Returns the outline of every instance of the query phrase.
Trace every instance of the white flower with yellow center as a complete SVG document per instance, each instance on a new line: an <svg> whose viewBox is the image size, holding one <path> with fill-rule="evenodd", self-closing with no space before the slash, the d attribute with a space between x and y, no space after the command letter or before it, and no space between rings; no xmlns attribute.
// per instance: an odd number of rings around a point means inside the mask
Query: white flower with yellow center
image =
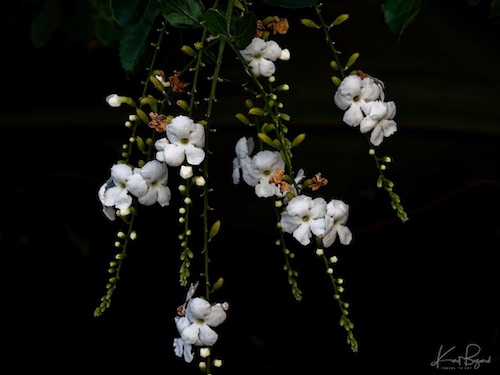
<svg viewBox="0 0 500 375"><path fill-rule="evenodd" d="M303 245L308 245L313 234L317 236L324 235L326 227L326 221L325 219L327 203L323 198L319 197L313 199L309 196L303 195L298 195L289 201L287 205L286 210L282 212L280 223L282 228L285 232L293 235L293 237Z"/></svg>
<svg viewBox="0 0 500 375"><path fill-rule="evenodd" d="M133 174L127 183L127 187L130 193L138 197L139 203L148 206L155 204L157 201L162 207L169 205L171 194L170 188L167 186L168 176L167 164L155 160L151 160L145 164L142 168L135 168Z"/></svg>
<svg viewBox="0 0 500 375"><path fill-rule="evenodd" d="M192 165L199 165L205 159L205 152L203 148L205 144L205 130L202 124L196 123L190 118L184 115L180 115L172 119L166 129L166 136L155 142L155 147L157 150L156 159L163 162L172 167L178 167L185 161Z"/></svg>
<svg viewBox="0 0 500 375"><path fill-rule="evenodd" d="M111 177L99 188L98 197L102 204L104 214L111 220L115 220L115 209L122 210L128 209L132 203L132 198L127 188L127 183L133 174L132 168L126 164L114 164L111 169Z"/></svg>
<svg viewBox="0 0 500 375"><path fill-rule="evenodd" d="M197 297L188 300L185 310L185 316L175 316L175 323L182 339L186 344L206 347L214 345L218 339L218 334L212 328L220 325L227 319L227 304L218 303L212 306L207 300Z"/></svg>
<svg viewBox="0 0 500 375"><path fill-rule="evenodd" d="M283 50L275 41L266 41L258 37L254 37L252 41L245 49L240 51L241 55L248 63L249 67L256 76L271 77L275 72L276 68L274 62L279 59L284 60L288 60L290 57L290 53L287 48Z"/></svg>
<svg viewBox="0 0 500 375"><path fill-rule="evenodd" d="M355 127L359 126L363 119L369 111L370 107L370 102L377 100L384 100L385 95L383 89L383 84L379 81L368 76L363 79L356 75L349 75L343 79L334 95L334 101L338 108L345 111L343 118L343 121L350 126Z"/></svg>

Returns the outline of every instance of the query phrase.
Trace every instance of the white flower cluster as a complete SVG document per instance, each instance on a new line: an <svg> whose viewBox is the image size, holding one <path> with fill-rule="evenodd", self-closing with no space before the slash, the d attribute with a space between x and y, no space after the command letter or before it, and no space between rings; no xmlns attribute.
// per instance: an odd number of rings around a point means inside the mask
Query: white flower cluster
<svg viewBox="0 0 500 375"><path fill-rule="evenodd" d="M349 206L340 200L334 199L327 203L322 197L312 198L304 194L297 194L295 187L291 186L287 191L282 190L280 184L276 184L272 178L276 171L284 169L285 164L278 151L262 150L251 157L254 146L254 139L242 137L236 143L235 150L236 156L233 160L233 168L232 179L234 184L239 184L242 178L250 186L254 187L257 196L266 198L274 196L282 200L287 205L281 215L280 225L284 231L293 235L293 237L303 245L309 244L313 234L321 238L324 247L328 247L333 244L338 235L340 242L345 245L349 244L352 239L352 234L349 228L345 226L348 218ZM304 179L304 173L301 168L294 181L298 184ZM291 200L285 199L288 190L295 196Z"/></svg>
<svg viewBox="0 0 500 375"><path fill-rule="evenodd" d="M192 165L198 165L205 159L205 152L203 148L205 144L205 132L203 126L195 122L187 116L179 115L171 120L166 130L166 136L156 141L154 146L157 150L156 159L148 162L141 168L133 168L127 164L114 164L111 169L111 176L99 189L98 196L103 206L103 213L111 220L115 220L117 209L120 216L127 216L135 196L140 204L149 206L157 202L162 206L168 206L171 198L171 191L167 185L168 177L168 167L180 167L180 174L184 179L193 176Z"/></svg>
<svg viewBox="0 0 500 375"><path fill-rule="evenodd" d="M385 101L384 84L379 80L367 75L349 75L342 80L334 95L334 101L338 108L344 110L343 121L350 126L355 127L359 126L361 133L367 133L371 131L370 138L370 142L375 146L379 146L385 137L388 137L397 131L397 125L394 119L396 112L396 104L392 101Z"/></svg>
<svg viewBox="0 0 500 375"><path fill-rule="evenodd" d="M98 192L98 196L103 206L103 211L107 218L111 220L115 220L116 209L121 216L127 216L133 200L132 196L135 196L141 204L149 206L158 202L161 206L165 206L169 205L171 194L170 188L167 186L168 176L168 170L166 164L152 159L141 168L137 167L133 169L128 164L116 164L111 167L111 176L100 188Z"/></svg>
<svg viewBox="0 0 500 375"><path fill-rule="evenodd" d="M192 350L192 346L211 347L218 341L218 334L211 328L221 325L226 319L229 306L227 302L212 305L205 299L198 297L192 297L196 290L197 284L190 286L187 294L185 303L178 308L178 316L175 317L175 321L180 337L174 339L173 342L174 351L177 356L183 358L188 364L192 361L194 357Z"/></svg>

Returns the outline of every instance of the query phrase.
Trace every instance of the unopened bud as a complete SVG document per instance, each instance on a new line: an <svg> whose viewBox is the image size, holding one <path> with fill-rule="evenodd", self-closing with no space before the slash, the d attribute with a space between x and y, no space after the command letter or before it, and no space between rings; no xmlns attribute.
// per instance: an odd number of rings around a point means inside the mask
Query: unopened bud
<svg viewBox="0 0 500 375"><path fill-rule="evenodd" d="M313 20L309 19L302 19L301 18L300 23L309 28L314 28L319 29L320 27L320 26L316 24Z"/></svg>
<svg viewBox="0 0 500 375"><path fill-rule="evenodd" d="M244 124L247 125L251 125L250 121L248 119L245 115L241 113L238 113L234 116Z"/></svg>
<svg viewBox="0 0 500 375"><path fill-rule="evenodd" d="M347 62L346 65L347 67L351 67L356 61L359 57L360 54L358 53L354 53L349 57Z"/></svg>
<svg viewBox="0 0 500 375"><path fill-rule="evenodd" d="M181 48L181 50L189 56L194 57L196 56L196 51L192 48L190 46L184 45Z"/></svg>
<svg viewBox="0 0 500 375"><path fill-rule="evenodd" d="M346 21L349 17L349 15L347 14L341 14L334 20L330 26L331 27L333 27L341 24Z"/></svg>
<svg viewBox="0 0 500 375"><path fill-rule="evenodd" d="M340 87L341 82L340 78L336 76L332 76L331 78L333 83L334 83L334 85L338 87L339 85Z"/></svg>
<svg viewBox="0 0 500 375"><path fill-rule="evenodd" d="M189 106L187 102L183 100L177 100L176 103L179 107L186 111L188 110Z"/></svg>

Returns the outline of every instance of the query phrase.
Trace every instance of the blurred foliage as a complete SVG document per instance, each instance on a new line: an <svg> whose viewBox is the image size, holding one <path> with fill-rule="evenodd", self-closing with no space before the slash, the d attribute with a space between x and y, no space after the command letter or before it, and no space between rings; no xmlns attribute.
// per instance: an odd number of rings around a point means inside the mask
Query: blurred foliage
<svg viewBox="0 0 500 375"><path fill-rule="evenodd" d="M129 74L133 74L139 69L151 31L158 27L158 23L165 18L173 28L199 28L202 21L206 21L217 34L232 38L239 47L243 48L250 41L248 32L256 19L246 17L238 20L234 25L217 24L221 17L209 8L213 1L192 0L27 0L23 1L36 5L31 26L31 42L35 48L41 48L49 42L55 30L61 32L74 41L87 41L96 38L103 46L113 46L118 49L123 69ZM400 37L427 4L434 0L382 0L381 10L389 31ZM255 0L254 2L276 7L291 8L313 7L319 0ZM462 0L471 6L488 4L491 18L500 16L500 0ZM226 27L228 31L225 36L220 30ZM450 2L451 10L454 2Z"/></svg>
<svg viewBox="0 0 500 375"><path fill-rule="evenodd" d="M428 4L430 0L385 0L382 5L382 9L384 14L384 19L390 31L396 34L400 37L408 26L410 25L421 10ZM496 17L500 15L500 0L466 0L470 6L475 6L486 3L490 3L490 17Z"/></svg>

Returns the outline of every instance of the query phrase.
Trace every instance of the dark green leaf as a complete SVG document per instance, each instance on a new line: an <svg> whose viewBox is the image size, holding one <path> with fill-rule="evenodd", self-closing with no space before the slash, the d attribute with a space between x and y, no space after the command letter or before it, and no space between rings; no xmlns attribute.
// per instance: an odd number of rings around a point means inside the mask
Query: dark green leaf
<svg viewBox="0 0 500 375"><path fill-rule="evenodd" d="M206 24L208 28L212 33L222 35L228 36L228 30L227 32L228 27L227 22L224 16L218 11L214 9L209 9L205 14L205 18Z"/></svg>
<svg viewBox="0 0 500 375"><path fill-rule="evenodd" d="M39 48L46 44L46 43L50 38L54 29L59 25L61 14L61 4L60 0L46 0L43 4L40 12L34 20L31 26L31 40L34 47Z"/></svg>
<svg viewBox="0 0 500 375"><path fill-rule="evenodd" d="M491 17L495 17L500 16L500 1L498 0L492 0L490 11L490 15Z"/></svg>
<svg viewBox="0 0 500 375"><path fill-rule="evenodd" d="M112 14L114 18L119 25L123 27L129 27L135 25L142 17L147 8L148 2L143 0L110 0L110 6Z"/></svg>
<svg viewBox="0 0 500 375"><path fill-rule="evenodd" d="M235 40L235 46L239 49L243 49L250 44L252 40L256 33L257 23L257 19L254 13L246 13L241 17L236 19L235 24L234 36Z"/></svg>
<svg viewBox="0 0 500 375"><path fill-rule="evenodd" d="M319 3L321 1L319 0L263 0L263 2L273 6L291 8L300 8L311 7Z"/></svg>
<svg viewBox="0 0 500 375"><path fill-rule="evenodd" d="M205 9L201 0L169 0L161 2L161 12L170 24L175 27L184 28L190 28L199 27L204 15Z"/></svg>
<svg viewBox="0 0 500 375"><path fill-rule="evenodd" d="M384 13L384 19L389 28L390 31L400 36L428 1L429 0L386 0L382 5L382 9Z"/></svg>
<svg viewBox="0 0 500 375"><path fill-rule="evenodd" d="M120 43L120 57L122 66L127 73L131 74L135 73L144 55L146 47L150 47L147 41L155 20L159 12L158 2L155 0L150 1L146 10L140 20L133 26L125 28L123 37Z"/></svg>

